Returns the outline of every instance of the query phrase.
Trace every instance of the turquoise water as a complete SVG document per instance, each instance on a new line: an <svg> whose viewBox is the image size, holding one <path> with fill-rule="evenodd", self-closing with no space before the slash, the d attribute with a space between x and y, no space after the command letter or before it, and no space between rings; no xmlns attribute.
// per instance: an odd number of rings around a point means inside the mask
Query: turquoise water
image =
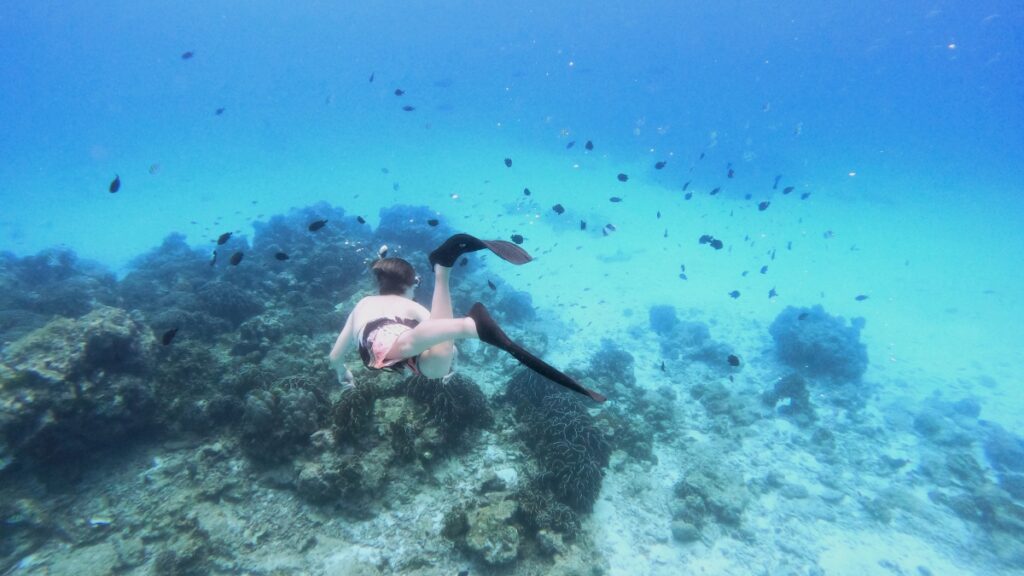
<svg viewBox="0 0 1024 576"><path fill-rule="evenodd" d="M675 3L662 1L599 4L370 2L357 5L204 2L6 3L0 8L0 184L0 250L22 257L61 246L126 278L135 260L176 232L205 255L225 230L252 241L253 224L325 201L379 229L381 211L398 205L425 206L451 229L499 239L520 233L536 261L523 268L456 269L452 285L528 292L539 317L514 331L548 334L545 358L558 366L581 367L610 339L632 355L640 390L678 389L675 428L655 440L660 463L644 472L612 467L579 549L599 554L610 574L741 573L1011 574L1024 569L1022 500L1002 500L1008 520L995 528L959 517L927 493L967 482L941 483L924 463L955 452L907 423L931 404L971 399L980 405L980 418L962 428L983 477L995 487L1000 467L986 460L984 430L993 423L1019 439L1024 433L1023 299L1020 292L1024 204L1024 10L1014 2L805 3ZM783 374L766 327L786 308L819 305L834 316L865 318L867 413L852 419L885 437L859 436L864 453L883 452L912 462L895 477L878 474L866 457L844 459L848 508L837 506L819 533L794 524L775 492L767 492L746 511L751 536L706 534L696 543L672 539L669 514L656 515L685 469L692 441L726 451L747 484L764 476L768 452L792 479L821 477L797 439L801 431L769 417L746 433L751 440L723 449L713 426L694 422L693 383L719 380L732 390L763 390ZM673 305L682 318L707 323L715 340L729 344L747 368L733 379L664 359L647 315L654 305ZM911 499L890 522L854 521L876 498L855 499L861 473L869 495L891 483ZM422 568L375 567L385 573L452 573L471 564L473 573L494 569L469 552ZM790 563L760 534L774 526L812 552ZM339 573L321 554L289 565L295 573ZM374 537L324 531L344 549L373 548ZM470 372L489 396L501 391L501 379L482 368ZM722 251L697 242L704 233L724 240ZM494 431L474 444L479 451L500 443ZM305 357L311 365L329 351L311 346ZM542 568L520 550L523 573ZM406 254L426 277L422 254ZM126 571L149 569L153 551L147 557ZM22 481L15 475L2 479L14 490ZM837 407L831 427L848 420ZM76 561L53 556L50 568ZM357 247L338 244L339 259ZM635 487L645 474L661 479Z"/></svg>

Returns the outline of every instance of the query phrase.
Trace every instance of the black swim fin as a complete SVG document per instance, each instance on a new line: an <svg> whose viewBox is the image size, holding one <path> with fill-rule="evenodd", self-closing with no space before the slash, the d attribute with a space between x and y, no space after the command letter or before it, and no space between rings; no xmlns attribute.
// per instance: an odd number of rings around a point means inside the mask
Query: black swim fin
<svg viewBox="0 0 1024 576"><path fill-rule="evenodd" d="M479 339L509 353L526 367L560 385L581 394L586 395L598 402L604 402L606 397L598 393L585 388L573 379L532 354L510 339L492 318L483 304L477 302L471 308L468 315L475 323Z"/></svg>
<svg viewBox="0 0 1024 576"><path fill-rule="evenodd" d="M431 266L438 264L442 266L451 268L462 255L484 249L488 249L501 258L515 265L521 265L531 261L532 257L523 249L514 243L500 240L481 240L468 234L459 233L452 236L430 254L429 259Z"/></svg>

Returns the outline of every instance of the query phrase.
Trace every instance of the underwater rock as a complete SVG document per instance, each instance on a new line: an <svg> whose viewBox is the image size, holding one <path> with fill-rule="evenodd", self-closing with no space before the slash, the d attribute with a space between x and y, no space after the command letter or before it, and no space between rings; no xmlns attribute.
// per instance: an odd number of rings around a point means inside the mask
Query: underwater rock
<svg viewBox="0 0 1024 576"><path fill-rule="evenodd" d="M649 320L651 329L661 336L668 336L676 329L680 322L676 314L675 307L668 305L655 305L650 308L649 313Z"/></svg>
<svg viewBox="0 0 1024 576"><path fill-rule="evenodd" d="M789 366L808 375L830 378L838 382L856 382L860 380L868 365L866 346L860 342L860 332L865 324L864 318L853 318L848 326L844 318L828 315L819 304L811 308L799 308L788 306L778 315L769 327L769 331L774 340L778 357Z"/></svg>
<svg viewBox="0 0 1024 576"><path fill-rule="evenodd" d="M476 383L465 375L456 372L446 383L440 379L429 379L419 376L408 379L404 384L410 398L426 408L426 418L440 430L445 444L452 447L459 442L470 429L486 428L493 423L493 417L484 394Z"/></svg>
<svg viewBox="0 0 1024 576"><path fill-rule="evenodd" d="M779 413L790 418L797 424L801 426L807 426L813 423L816 417L813 407L810 402L810 398L806 380L798 373L793 373L776 381L772 389L763 393L762 400L765 404L773 409L777 409Z"/></svg>
<svg viewBox="0 0 1024 576"><path fill-rule="evenodd" d="M87 448L101 446L124 438L151 425L154 417L154 390L151 382L142 377L153 360L156 343L152 333L124 310L102 306L76 320L57 318L7 347L0 370L0 464L7 465L20 456L31 456L38 463L60 456L72 460L89 455Z"/></svg>
<svg viewBox="0 0 1024 576"><path fill-rule="evenodd" d="M467 529L464 542L467 548L478 555L486 564L497 565L509 563L517 558L520 541L519 532L512 522L512 517L516 510L516 502L505 499L469 510L466 514Z"/></svg>
<svg viewBox="0 0 1024 576"><path fill-rule="evenodd" d="M727 359L734 351L730 346L712 339L709 326L703 322L681 321L677 319L674 308L669 306L656 306L651 308L651 326L657 333L663 360L670 365L677 361L700 361L712 367L728 369Z"/></svg>
<svg viewBox="0 0 1024 576"><path fill-rule="evenodd" d="M673 520L681 520L701 529L710 521L734 527L738 527L750 497L742 479L718 469L712 465L710 461L699 461L683 474L683 478L674 485L674 493L678 501L673 510Z"/></svg>
<svg viewBox="0 0 1024 576"><path fill-rule="evenodd" d="M680 520L675 520L671 522L671 532L674 540L681 543L688 543L700 540L701 534L698 528L687 522Z"/></svg>

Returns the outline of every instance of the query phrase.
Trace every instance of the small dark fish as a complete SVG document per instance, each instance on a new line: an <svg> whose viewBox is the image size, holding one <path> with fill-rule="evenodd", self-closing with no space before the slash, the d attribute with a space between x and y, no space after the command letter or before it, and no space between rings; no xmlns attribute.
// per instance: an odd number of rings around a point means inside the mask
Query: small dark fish
<svg viewBox="0 0 1024 576"><path fill-rule="evenodd" d="M731 168L729 168L727 174L727 178L731 178L730 179L734 177L734 170Z"/></svg>
<svg viewBox="0 0 1024 576"><path fill-rule="evenodd" d="M734 299L738 299L741 294L738 290L734 290L728 293L729 296Z"/></svg>
<svg viewBox="0 0 1024 576"><path fill-rule="evenodd" d="M581 231L586 230L587 226L586 222L583 220L581 220L580 223L580 229Z"/></svg>
<svg viewBox="0 0 1024 576"><path fill-rule="evenodd" d="M869 296L862 294L858 295L854 298L857 301L863 301L868 300Z"/></svg>
<svg viewBox="0 0 1024 576"><path fill-rule="evenodd" d="M762 201L762 202L758 204L758 207L759 211L764 211L769 207L770 203L769 201Z"/></svg>
<svg viewBox="0 0 1024 576"><path fill-rule="evenodd" d="M741 273L741 277L746 277L749 273L749 271L745 270Z"/></svg>
<svg viewBox="0 0 1024 576"><path fill-rule="evenodd" d="M727 360L729 365L735 367L739 366L740 362L740 361L739 357L733 354L729 354L731 355L728 355Z"/></svg>
<svg viewBox="0 0 1024 576"><path fill-rule="evenodd" d="M398 191L400 187L400 185L398 182L394 182L392 186L393 191Z"/></svg>
<svg viewBox="0 0 1024 576"><path fill-rule="evenodd" d="M564 213L565 211L564 207L563 207L560 203L553 206L552 209L555 213L560 215Z"/></svg>
<svg viewBox="0 0 1024 576"><path fill-rule="evenodd" d="M524 237L522 235L518 234L513 234L511 237L512 241L516 243L521 245L524 241Z"/></svg>
<svg viewBox="0 0 1024 576"><path fill-rule="evenodd" d="M691 182L692 181L688 181L686 182L685 182L682 188L683 191L686 191Z"/></svg>
<svg viewBox="0 0 1024 576"><path fill-rule="evenodd" d="M668 162L664 161L659 161L654 164L655 169L660 170L664 168Z"/></svg>
<svg viewBox="0 0 1024 576"><path fill-rule="evenodd" d="M588 140L585 144L585 149L589 151L593 150L594 146L592 142L593 141Z"/></svg>
<svg viewBox="0 0 1024 576"><path fill-rule="evenodd" d="M242 261L244 257L244 253L240 251L233 253L229 261L232 266L236 266Z"/></svg>
<svg viewBox="0 0 1024 576"><path fill-rule="evenodd" d="M627 174L623 173L619 173L617 176L618 181L622 182L626 182L629 180L629 176Z"/></svg>
<svg viewBox="0 0 1024 576"><path fill-rule="evenodd" d="M359 224L365 224L366 222L366 220L361 216L357 216L357 218L356 219Z"/></svg>
<svg viewBox="0 0 1024 576"><path fill-rule="evenodd" d="M386 174L390 174L390 170L386 167L382 167L381 169L381 173Z"/></svg>
<svg viewBox="0 0 1024 576"><path fill-rule="evenodd" d="M680 266L681 272L685 272L686 269L685 264L681 264Z"/></svg>
<svg viewBox="0 0 1024 576"><path fill-rule="evenodd" d="M798 320L802 321L806 319L809 315L809 313L805 312L802 313L798 315Z"/></svg>
<svg viewBox="0 0 1024 576"><path fill-rule="evenodd" d="M162 345L166 346L171 344L174 339L177 332L179 328L175 327L164 332L161 339Z"/></svg>
<svg viewBox="0 0 1024 576"><path fill-rule="evenodd" d="M718 250L722 249L724 245L722 241L718 239L714 239L710 241L710 245L716 250Z"/></svg>
<svg viewBox="0 0 1024 576"><path fill-rule="evenodd" d="M512 159L506 157L504 160L504 165L505 163L506 167L511 167L512 165Z"/></svg>
<svg viewBox="0 0 1024 576"><path fill-rule="evenodd" d="M709 243L713 241L713 237L711 235L705 234L699 237L699 244L705 244Z"/></svg>
<svg viewBox="0 0 1024 576"><path fill-rule="evenodd" d="M660 219L661 217L661 212L659 211L657 211L656 216L657 219Z"/></svg>
<svg viewBox="0 0 1024 576"><path fill-rule="evenodd" d="M575 141L571 141L567 143L565 148L567 149L571 149L575 144Z"/></svg>
<svg viewBox="0 0 1024 576"><path fill-rule="evenodd" d="M406 105L402 107L402 109L403 111L410 112L415 110L415 107L410 105Z"/></svg>
<svg viewBox="0 0 1024 576"><path fill-rule="evenodd" d="M427 219L427 224L432 227L436 227L439 223L439 220L435 219Z"/></svg>
<svg viewBox="0 0 1024 576"><path fill-rule="evenodd" d="M783 194L786 195L790 194L792 191L793 193L794 187L792 186L788 186L783 189Z"/></svg>
<svg viewBox="0 0 1024 576"><path fill-rule="evenodd" d="M612 224L610 223L605 225L605 228L609 230L610 231L616 231L616 227Z"/></svg>
<svg viewBox="0 0 1024 576"><path fill-rule="evenodd" d="M777 297L777 292L775 288L774 287L769 290L768 297L770 299Z"/></svg>
<svg viewBox="0 0 1024 576"><path fill-rule="evenodd" d="M703 152L699 155L699 160L703 160L705 157L706 154L707 153Z"/></svg>
<svg viewBox="0 0 1024 576"><path fill-rule="evenodd" d="M622 198L615 196L609 198L610 202L615 203L620 203L622 200Z"/></svg>
<svg viewBox="0 0 1024 576"><path fill-rule="evenodd" d="M468 257L464 257L466 256L462 257L459 263L460 263L460 266L466 266L468 263Z"/></svg>
<svg viewBox="0 0 1024 576"><path fill-rule="evenodd" d="M491 281L489 279L487 283L489 287L489 288L496 292L497 289L496 285Z"/></svg>
<svg viewBox="0 0 1024 576"><path fill-rule="evenodd" d="M323 228L326 224L328 220L324 219L318 220L313 222L308 225L308 231L315 232Z"/></svg>
<svg viewBox="0 0 1024 576"><path fill-rule="evenodd" d="M807 199L811 194L810 192L806 192L801 194L800 199L803 200Z"/></svg>
<svg viewBox="0 0 1024 576"><path fill-rule="evenodd" d="M684 195L684 199L686 200L690 200L692 197L692 192L688 192Z"/></svg>
<svg viewBox="0 0 1024 576"><path fill-rule="evenodd" d="M665 365L664 361L662 361L660 367L661 371L664 372L665 372Z"/></svg>
<svg viewBox="0 0 1024 576"><path fill-rule="evenodd" d="M531 192L528 187L523 189L523 194L526 196L530 196L531 194Z"/></svg>
<svg viewBox="0 0 1024 576"><path fill-rule="evenodd" d="M664 231L663 236L663 238L667 238L668 236L668 232L667 227Z"/></svg>
<svg viewBox="0 0 1024 576"><path fill-rule="evenodd" d="M284 252L278 252L275 254L275 258L279 261L285 261L290 259L288 258L290 258L288 254Z"/></svg>
<svg viewBox="0 0 1024 576"><path fill-rule="evenodd" d="M115 179L111 182L108 189L110 193L114 193L118 192L121 186L121 182L119 176L120 175L115 175Z"/></svg>
<svg viewBox="0 0 1024 576"><path fill-rule="evenodd" d="M375 72L371 72L371 74L369 77L369 82L371 83L374 81L375 77Z"/></svg>
<svg viewBox="0 0 1024 576"><path fill-rule="evenodd" d="M394 95L397 96L401 96L405 94L405 91L399 88L396 88L394 92Z"/></svg>
<svg viewBox="0 0 1024 576"><path fill-rule="evenodd" d="M767 273L768 267L767 265L763 265L760 269L760 273L762 274L766 274Z"/></svg>
<svg viewBox="0 0 1024 576"><path fill-rule="evenodd" d="M775 259L777 250L773 248L770 254L770 258L773 262Z"/></svg>
<svg viewBox="0 0 1024 576"><path fill-rule="evenodd" d="M209 262L210 267L214 266L217 260L217 252L215 249L212 253L211 258Z"/></svg>
<svg viewBox="0 0 1024 576"><path fill-rule="evenodd" d="M710 193L711 196L717 195L720 192L721 188L719 187L715 187L717 188L712 189Z"/></svg>
<svg viewBox="0 0 1024 576"><path fill-rule="evenodd" d="M194 55L194 51L187 51L181 54L181 59L183 60L187 60L191 59Z"/></svg>
<svg viewBox="0 0 1024 576"><path fill-rule="evenodd" d="M787 241L787 250L791 250L792 248L792 241Z"/></svg>
<svg viewBox="0 0 1024 576"><path fill-rule="evenodd" d="M683 280L688 280L688 277L684 272L679 274L679 278Z"/></svg>
<svg viewBox="0 0 1024 576"><path fill-rule="evenodd" d="M218 245L222 245L226 243L231 237L234 234L231 232L225 232L218 237L217 242Z"/></svg>
<svg viewBox="0 0 1024 576"><path fill-rule="evenodd" d="M225 108L224 107L220 107L215 110L215 115L219 116L223 114L225 110Z"/></svg>
<svg viewBox="0 0 1024 576"><path fill-rule="evenodd" d="M777 175L774 180L772 188L773 190L777 189L778 184L782 176L783 175Z"/></svg>

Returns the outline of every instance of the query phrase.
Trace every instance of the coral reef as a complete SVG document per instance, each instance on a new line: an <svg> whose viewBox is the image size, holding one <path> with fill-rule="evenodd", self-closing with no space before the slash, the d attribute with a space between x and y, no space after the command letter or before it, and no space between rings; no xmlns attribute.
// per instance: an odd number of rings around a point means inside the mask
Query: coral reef
<svg viewBox="0 0 1024 576"><path fill-rule="evenodd" d="M57 318L7 347L0 370L0 460L5 466L17 458L28 457L39 462L63 456L71 460L88 455L88 448L102 447L151 426L154 416L154 392L152 384L143 377L154 357L155 340L148 330L124 310L102 306L78 319Z"/></svg>
<svg viewBox="0 0 1024 576"><path fill-rule="evenodd" d="M676 315L675 307L660 305L650 308L650 326L658 336L663 359L668 364L678 361L698 361L714 368L728 369L727 357L734 352L730 346L712 339L708 325L700 322L680 321Z"/></svg>
<svg viewBox="0 0 1024 576"><path fill-rule="evenodd" d="M519 371L508 384L504 399L514 405L517 419L522 423L522 433L538 459L542 468L541 479L557 499L576 510L586 512L591 509L599 494L603 477L603 470L607 467L611 451L611 446L586 409L576 397L529 371Z"/></svg>
<svg viewBox="0 0 1024 576"><path fill-rule="evenodd" d="M668 305L655 305L650 308L649 313L649 321L651 329L659 335L665 337L670 335L678 326L680 322L677 316L675 307Z"/></svg>
<svg viewBox="0 0 1024 576"><path fill-rule="evenodd" d="M494 421L485 396L476 383L462 374L456 373L446 381L439 379L429 379L419 376L408 379L405 383L407 394L413 399L426 407L426 417L439 428L446 444L455 445L461 440L465 432L472 428L485 428Z"/></svg>
<svg viewBox="0 0 1024 576"><path fill-rule="evenodd" d="M682 478L674 485L674 494L678 501L672 506L673 537L686 541L696 539L696 533L702 533L711 522L734 528L740 525L743 512L750 500L750 494L744 486L741 478L737 478L734 473L727 473L716 466L707 458L697 458L692 466L684 472Z"/></svg>
<svg viewBox="0 0 1024 576"><path fill-rule="evenodd" d="M788 306L778 315L769 327L769 331L775 343L776 353L781 361L792 368L809 376L829 378L839 383L859 382L868 365L866 346L860 342L860 332L865 324L864 318L853 318L848 325L843 318L830 315L819 305L809 308L800 308Z"/></svg>
<svg viewBox="0 0 1024 576"><path fill-rule="evenodd" d="M242 445L254 459L271 463L292 459L296 452L308 444L310 436L326 424L331 409L327 390L333 384L331 376L326 370L312 375L297 375L279 379L268 385L261 386L251 391L246 398L241 425Z"/></svg>

